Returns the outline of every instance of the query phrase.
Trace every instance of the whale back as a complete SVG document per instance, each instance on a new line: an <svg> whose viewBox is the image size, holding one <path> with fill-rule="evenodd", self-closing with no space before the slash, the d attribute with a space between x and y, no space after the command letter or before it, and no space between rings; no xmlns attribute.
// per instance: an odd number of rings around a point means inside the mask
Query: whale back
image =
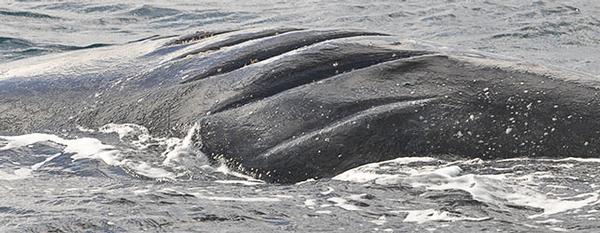
<svg viewBox="0 0 600 233"><path fill-rule="evenodd" d="M444 156L502 158L520 156L566 156L593 157L599 153L600 116L599 83L596 78L478 54L459 52L402 40L386 34L359 30L325 29L271 28L192 33L191 35L155 37L120 45L82 50L13 62L0 66L0 132L10 134L44 131L72 130L79 126L95 128L109 123L134 123L148 127L153 134L181 136L194 125L199 125L195 137L201 150L210 157L266 180L284 183L331 176L363 164L404 156Z"/></svg>

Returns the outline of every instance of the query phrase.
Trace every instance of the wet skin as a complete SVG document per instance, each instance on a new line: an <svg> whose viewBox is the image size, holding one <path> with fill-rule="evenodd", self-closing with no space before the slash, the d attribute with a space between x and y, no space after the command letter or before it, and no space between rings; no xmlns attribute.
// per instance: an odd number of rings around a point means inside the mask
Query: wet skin
<svg viewBox="0 0 600 233"><path fill-rule="evenodd" d="M290 183L312 178L330 177L359 165L404 156L448 156L498 158L522 156L565 157L593 157L599 153L600 115L599 82L591 77L517 62L441 49L409 42L398 42L397 38L385 34L354 30L312 30L292 28L277 28L195 33L183 36L156 37L121 45L83 50L8 63L0 67L0 132L7 134L69 130L77 126L96 127L109 123L134 123L148 127L153 134L183 136L194 124L199 126L194 136L198 147L211 159L225 161L240 170L272 182Z"/></svg>

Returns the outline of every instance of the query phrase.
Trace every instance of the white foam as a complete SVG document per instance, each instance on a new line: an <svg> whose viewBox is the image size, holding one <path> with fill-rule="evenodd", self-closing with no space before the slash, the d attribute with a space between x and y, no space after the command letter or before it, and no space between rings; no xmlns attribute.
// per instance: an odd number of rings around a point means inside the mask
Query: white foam
<svg viewBox="0 0 600 233"><path fill-rule="evenodd" d="M177 162L181 162L182 158L188 155L194 155L195 159L201 160L204 157L202 153L194 149L192 138L198 127L196 125L191 128L186 136L183 140L178 138L156 137L150 135L149 130L145 127L140 125L125 123L127 124L114 124L110 123L100 127L98 131L102 133L113 133L117 134L120 140L136 147L137 149L142 150L146 149L150 146L163 146L166 148L161 155L164 159L162 165L174 166Z"/></svg>
<svg viewBox="0 0 600 233"><path fill-rule="evenodd" d="M93 138L83 138L67 139L51 134L45 134L36 133L16 136L0 136L0 139L6 140L7 144L0 148L0 151L19 148L42 142L53 142L64 146L63 153L70 154L73 160L90 159L103 161L106 164L114 166L125 166L132 169L135 172L141 175L153 178L163 178L174 179L176 175L161 168L153 167L142 161L132 161L127 159L123 159L120 151L113 146L104 144L100 140ZM13 179L29 177L31 172L37 169L47 162L60 155L60 153L52 156L40 163L34 165L30 168L21 168L24 169L29 169L29 172L23 172L26 170L21 170L20 174L11 175L11 176L4 174L3 177ZM124 130L118 135L125 137L129 132ZM105 132L109 132L108 128L104 128Z"/></svg>
<svg viewBox="0 0 600 233"><path fill-rule="evenodd" d="M309 178L309 179L295 183L295 185L301 185L314 182L317 181L313 178Z"/></svg>
<svg viewBox="0 0 600 233"><path fill-rule="evenodd" d="M146 127L134 124L116 124L110 123L100 127L98 131L104 133L116 133L120 139L127 137L137 137L141 141L146 141L150 138L149 131Z"/></svg>
<svg viewBox="0 0 600 233"><path fill-rule="evenodd" d="M62 155L59 153L54 155L50 156L43 161L35 164L30 167L24 167L18 168L9 172L4 171L0 170L0 180L13 180L26 179L32 177L33 171L37 170L46 163L60 155Z"/></svg>
<svg viewBox="0 0 600 233"><path fill-rule="evenodd" d="M67 146L64 150L65 153L72 153L74 154L70 157L75 160L86 159L93 159L100 160L104 162L109 165L117 166L121 164L119 158L119 151L115 147L108 145L104 144L97 139L91 138L79 138L79 139L56 141L54 142L65 145Z"/></svg>
<svg viewBox="0 0 600 233"><path fill-rule="evenodd" d="M390 178L394 178L398 177L397 175L381 174L377 174L372 172L364 171L361 169L353 169L344 172L332 178L332 179L337 180L354 182L359 183L364 183L379 179Z"/></svg>
<svg viewBox="0 0 600 233"><path fill-rule="evenodd" d="M65 139L55 135L35 133L34 134L30 134L15 136L0 136L0 139L6 140L8 142L4 147L0 148L0 151L18 148L42 142L50 141L65 146L64 151L66 153L73 153L72 158L76 160L85 158L94 159L99 159L110 165L118 165L118 151L112 146L104 144L97 139L89 138Z"/></svg>
<svg viewBox="0 0 600 233"><path fill-rule="evenodd" d="M350 204L348 204L346 199L338 197L330 197L332 198L328 198L327 200L335 204L333 205L336 206L346 210L353 211L357 211L362 209L360 207Z"/></svg>
<svg viewBox="0 0 600 233"><path fill-rule="evenodd" d="M353 182L360 183L364 183L372 181L381 180L391 180L399 178L401 176L389 174L378 174L373 171L379 169L382 165L386 164L403 165L412 163L417 162L429 162L436 161L436 158L426 157L401 157L398 158L381 162L372 163L355 168L344 172L332 178L332 179L337 180Z"/></svg>
<svg viewBox="0 0 600 233"><path fill-rule="evenodd" d="M150 189L141 189L139 190L135 190L133 191L134 195L143 195L151 191Z"/></svg>
<svg viewBox="0 0 600 233"><path fill-rule="evenodd" d="M127 160L122 162L122 164L123 164L130 168L134 170L137 174L152 178L161 179L169 179L173 180L176 179L176 174L173 173L161 168L155 167L152 166L145 162L141 161L131 161Z"/></svg>
<svg viewBox="0 0 600 233"><path fill-rule="evenodd" d="M332 193L333 191L334 193L334 189L328 186L327 189L327 191L325 191L321 192L321 195L328 195Z"/></svg>
<svg viewBox="0 0 600 233"><path fill-rule="evenodd" d="M83 132L92 133L96 132L96 130L87 128L79 125L76 126L76 127L79 131Z"/></svg>
<svg viewBox="0 0 600 233"><path fill-rule="evenodd" d="M23 147L26 146L40 142L47 141L56 141L61 140L63 139L59 137L54 135L46 134L39 134L35 133L37 134L32 134L16 136L0 136L0 139L8 141L7 142L7 144L0 148L0 151Z"/></svg>
<svg viewBox="0 0 600 233"><path fill-rule="evenodd" d="M108 124L100 127L99 132L106 133L116 133L122 141L133 145L142 150L147 148L150 145L158 145L167 148L161 153L162 161L161 166L167 166L176 170L188 168L194 166L197 168L218 172L243 179L243 181L215 181L218 183L253 185L264 184L264 181L259 180L247 175L242 174L231 170L224 161L220 161L219 165L216 169L208 165L208 160L204 154L198 149L201 143L195 137L200 126L196 124L189 129L184 139L174 138L155 137L151 135L146 127L134 124ZM148 163L135 163L136 167L143 170L140 174L163 178L172 178L177 176L163 169L149 167Z"/></svg>
<svg viewBox="0 0 600 233"><path fill-rule="evenodd" d="M163 137L155 137L151 135L146 127L134 124L108 124L99 128L99 132L104 133L116 133L121 141L134 146L140 150L146 149L150 146L160 146L165 148L161 154L162 162L153 166L145 162L139 162L129 161L131 166L138 174L154 178L162 178L175 179L177 175L164 169L155 166L166 166L175 170L186 169L187 166L199 166L202 168L207 168L214 170L208 166L204 166L208 163L206 158L202 152L196 149L195 142L193 137L198 129L198 125L195 125L189 129L184 139Z"/></svg>
<svg viewBox="0 0 600 233"><path fill-rule="evenodd" d="M305 199L304 205L310 208L316 206L317 204L315 199L307 199L306 201Z"/></svg>
<svg viewBox="0 0 600 233"><path fill-rule="evenodd" d="M13 171L11 172L13 173L8 173L1 170L0 171L0 180L17 180L24 179L28 178L32 176L32 170L27 168L20 168Z"/></svg>
<svg viewBox="0 0 600 233"><path fill-rule="evenodd" d="M547 224L555 224L564 222L562 220L552 219L545 219L547 220L536 221L536 223Z"/></svg>
<svg viewBox="0 0 600 233"><path fill-rule="evenodd" d="M558 232L569 232L569 230L563 228L557 227L549 227L548 229Z"/></svg>
<svg viewBox="0 0 600 233"><path fill-rule="evenodd" d="M458 189L466 191L473 195L474 200L501 205L507 204L527 206L543 209L543 213L530 216L530 218L544 217L550 215L575 209L590 205L598 200L598 193L592 193L581 194L570 198L554 198L550 197L524 185L524 183L531 182L532 176L520 177L508 177L505 175L476 175L472 174L458 175L455 171L456 168L448 172L448 168L443 168L438 171L408 178L407 180L414 186L423 187L433 190L441 190ZM439 175L443 175L440 180Z"/></svg>
<svg viewBox="0 0 600 233"><path fill-rule="evenodd" d="M600 200L598 193L585 193L573 197L567 198L549 198L544 195L539 194L536 196L532 196L526 197L521 194L515 194L517 201L522 201L524 205L532 206L545 209L543 213L530 216L528 217L531 218L545 217L554 214L568 211L572 210L576 210L586 206L593 205Z"/></svg>
<svg viewBox="0 0 600 233"><path fill-rule="evenodd" d="M430 158L419 159L414 158L407 160L395 160L369 164L347 171L333 178L334 179L361 183L370 182L381 185L387 185L408 184L414 187L423 187L430 190L446 190L457 189L465 191L471 194L475 200L500 206L510 205L527 206L542 209L543 213L528 216L532 218L546 217L558 213L581 209L586 206L590 206L600 203L600 195L598 191L580 194L576 196L563 197L553 194L545 194L535 189L540 179L555 177L547 172L541 173L533 173L519 176L515 174L489 175L464 174L458 164L467 165L483 163L479 160L459 161L439 166L404 167L400 165L415 161L434 161ZM566 161L589 162L596 162L596 159L564 158L566 159L547 160L562 162ZM398 166L391 173L381 164L393 162ZM521 161L526 159L512 159L502 161ZM442 213L429 211L430 214L444 215ZM422 212L413 212L417 216Z"/></svg>
<svg viewBox="0 0 600 233"><path fill-rule="evenodd" d="M431 221L482 221L490 219L489 217L477 218L468 217L460 216L444 211L440 211L432 209L427 209L425 210L409 210L393 211L396 212L404 212L408 214L402 222L414 222L420 224Z"/></svg>
<svg viewBox="0 0 600 233"><path fill-rule="evenodd" d="M315 213L320 214L328 214L326 215L332 214L332 211L328 210L318 210L316 211L315 212Z"/></svg>
<svg viewBox="0 0 600 233"><path fill-rule="evenodd" d="M173 149L165 153L164 154L165 159L162 163L166 165L171 164L176 161L180 161L182 156L192 154L196 155L200 155L200 157L205 157L201 152L195 149L193 138L199 127L196 123L194 126L189 129L184 139L177 143Z"/></svg>
<svg viewBox="0 0 600 233"><path fill-rule="evenodd" d="M387 221L386 217L384 216L386 215L381 215L380 217L374 220L369 221L377 225L384 225Z"/></svg>

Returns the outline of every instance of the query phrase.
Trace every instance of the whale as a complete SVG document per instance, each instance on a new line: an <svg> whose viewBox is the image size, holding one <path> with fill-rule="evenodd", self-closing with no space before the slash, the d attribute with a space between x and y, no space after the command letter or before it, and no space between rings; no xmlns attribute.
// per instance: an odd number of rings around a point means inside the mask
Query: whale
<svg viewBox="0 0 600 233"><path fill-rule="evenodd" d="M247 28L218 31L199 31L184 35L158 35L127 43L40 56L0 64L0 134L11 135L39 132L66 132L82 127L96 128L109 123L132 123L144 126L154 135L182 137L192 129L194 145L210 159L269 182L288 183L334 176L357 166L406 156L431 156L449 158L578 157L597 157L600 153L600 79L590 75L475 51L456 49L379 32L357 29Z"/></svg>

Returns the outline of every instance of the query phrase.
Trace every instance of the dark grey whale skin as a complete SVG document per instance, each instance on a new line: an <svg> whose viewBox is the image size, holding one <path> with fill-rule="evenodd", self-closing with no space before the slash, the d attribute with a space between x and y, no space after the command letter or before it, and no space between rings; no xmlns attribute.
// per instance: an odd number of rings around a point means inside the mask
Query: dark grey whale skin
<svg viewBox="0 0 600 233"><path fill-rule="evenodd" d="M78 51L55 57L50 56L43 61L29 60L6 64L0 68L0 132L7 134L72 130L75 126L96 127L109 123L135 123L148 127L153 134L183 136L196 123L199 127L194 136L198 146L210 159L224 161L240 170L271 182L290 183L312 178L330 177L359 165L404 156L454 156L468 158L505 158L521 156L566 157L598 157L600 147L600 102L598 94L599 81L593 77L496 58L405 42L398 42L393 36L357 30L311 30L292 28L273 28L214 32L200 32L180 37L156 37L123 45ZM65 63L68 68L36 73L11 72L15 67L36 69L38 64L55 60ZM103 56L134 53L123 58L102 60ZM101 60L87 60L82 57L96 57Z"/></svg>

